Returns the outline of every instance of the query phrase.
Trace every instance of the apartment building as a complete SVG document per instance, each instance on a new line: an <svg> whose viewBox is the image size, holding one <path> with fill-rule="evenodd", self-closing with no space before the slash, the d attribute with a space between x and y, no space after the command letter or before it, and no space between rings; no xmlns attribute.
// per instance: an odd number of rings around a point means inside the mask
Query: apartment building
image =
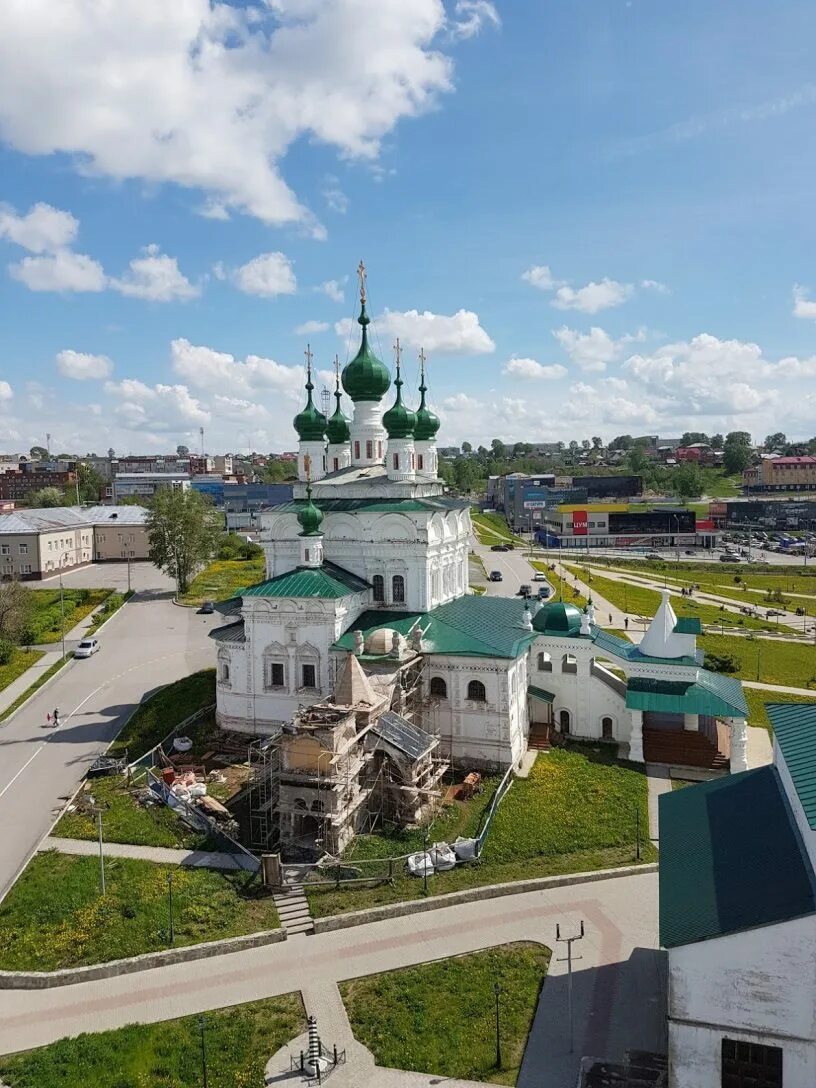
<svg viewBox="0 0 816 1088"><path fill-rule="evenodd" d="M765 457L757 464L746 469L743 474L743 485L749 492L770 491L809 491L816 490L816 456L781 456L779 457Z"/></svg>

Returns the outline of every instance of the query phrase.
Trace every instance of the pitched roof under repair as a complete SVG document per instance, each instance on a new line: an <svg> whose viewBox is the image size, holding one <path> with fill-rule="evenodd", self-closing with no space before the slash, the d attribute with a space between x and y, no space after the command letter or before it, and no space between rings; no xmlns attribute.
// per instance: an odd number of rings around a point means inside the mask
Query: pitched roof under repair
<svg viewBox="0 0 816 1088"><path fill-rule="evenodd" d="M382 700L375 695L368 679L354 654L350 653L347 657L342 671L335 687L334 700L340 706L354 706L363 703L373 706Z"/></svg>
<svg viewBox="0 0 816 1088"><path fill-rule="evenodd" d="M414 762L434 746L435 740L431 735L393 711L388 711L381 715L377 723L372 727L372 731L384 741L405 754Z"/></svg>
<svg viewBox="0 0 816 1088"><path fill-rule="evenodd" d="M662 794L659 800L660 852L659 883L660 945L670 948L816 913L816 889L813 871L776 767L767 766Z"/></svg>

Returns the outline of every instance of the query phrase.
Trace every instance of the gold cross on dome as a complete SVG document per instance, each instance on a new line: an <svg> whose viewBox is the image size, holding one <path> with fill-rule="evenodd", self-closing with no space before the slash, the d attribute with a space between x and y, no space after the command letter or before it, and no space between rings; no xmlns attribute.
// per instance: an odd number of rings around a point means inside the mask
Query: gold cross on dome
<svg viewBox="0 0 816 1088"><path fill-rule="evenodd" d="M340 367L339 356L340 355L336 354L334 364L335 375L337 380L339 381L340 375Z"/></svg>
<svg viewBox="0 0 816 1088"><path fill-rule="evenodd" d="M395 361L397 368L399 368L401 361L401 353L402 351L400 343L399 338L397 337L393 346Z"/></svg>
<svg viewBox="0 0 816 1088"><path fill-rule="evenodd" d="M364 263L361 258L357 271L359 283L360 297L362 303L366 303L366 285L367 273Z"/></svg>
<svg viewBox="0 0 816 1088"><path fill-rule="evenodd" d="M313 355L310 348L310 344L307 343L307 347L304 353L307 363L307 370L310 375L311 373L311 367L312 363Z"/></svg>
<svg viewBox="0 0 816 1088"><path fill-rule="evenodd" d="M418 356L421 366L423 373L425 366L426 360L426 356L424 351L424 347L421 347Z"/></svg>

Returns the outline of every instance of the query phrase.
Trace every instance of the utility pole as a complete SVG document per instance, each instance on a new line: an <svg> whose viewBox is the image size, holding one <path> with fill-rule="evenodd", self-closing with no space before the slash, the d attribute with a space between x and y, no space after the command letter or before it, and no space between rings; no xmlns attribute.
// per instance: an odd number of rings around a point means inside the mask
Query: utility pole
<svg viewBox="0 0 816 1088"><path fill-rule="evenodd" d="M173 906L172 890L173 886L173 875L171 870L167 875L167 879L169 902L169 919L168 942L170 946L174 946L174 929ZM206 1084L206 1076L205 1081Z"/></svg>
<svg viewBox="0 0 816 1088"><path fill-rule="evenodd" d="M59 582L60 596L61 618L61 636L62 658L64 662L66 654L65 635L65 621L64 598L63 573L62 574L63 560L67 554L67 552L60 556L59 565Z"/></svg>
<svg viewBox="0 0 816 1088"><path fill-rule="evenodd" d="M129 595L131 592L131 560L130 556L127 556L127 591Z"/></svg>
<svg viewBox="0 0 816 1088"><path fill-rule="evenodd" d="M573 959L580 960L582 956L573 956L572 947L573 942L582 939L584 935L584 923L581 919L579 933L573 936L562 938L560 932L560 924L556 925L556 942L567 944L567 956L559 958L558 962L567 962L568 980L568 1008L569 1030L569 1052L574 1053L573 991L572 986L572 967Z"/></svg>

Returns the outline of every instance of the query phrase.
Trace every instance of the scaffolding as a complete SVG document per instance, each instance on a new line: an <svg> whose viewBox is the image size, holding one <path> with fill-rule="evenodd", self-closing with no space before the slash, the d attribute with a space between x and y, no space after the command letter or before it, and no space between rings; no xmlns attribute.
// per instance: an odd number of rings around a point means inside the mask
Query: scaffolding
<svg viewBox="0 0 816 1088"><path fill-rule="evenodd" d="M247 792L248 812L248 844L251 849L260 852L276 852L280 844L280 829L275 809L280 790L280 750L277 736L251 741L248 751L248 761L250 772Z"/></svg>

